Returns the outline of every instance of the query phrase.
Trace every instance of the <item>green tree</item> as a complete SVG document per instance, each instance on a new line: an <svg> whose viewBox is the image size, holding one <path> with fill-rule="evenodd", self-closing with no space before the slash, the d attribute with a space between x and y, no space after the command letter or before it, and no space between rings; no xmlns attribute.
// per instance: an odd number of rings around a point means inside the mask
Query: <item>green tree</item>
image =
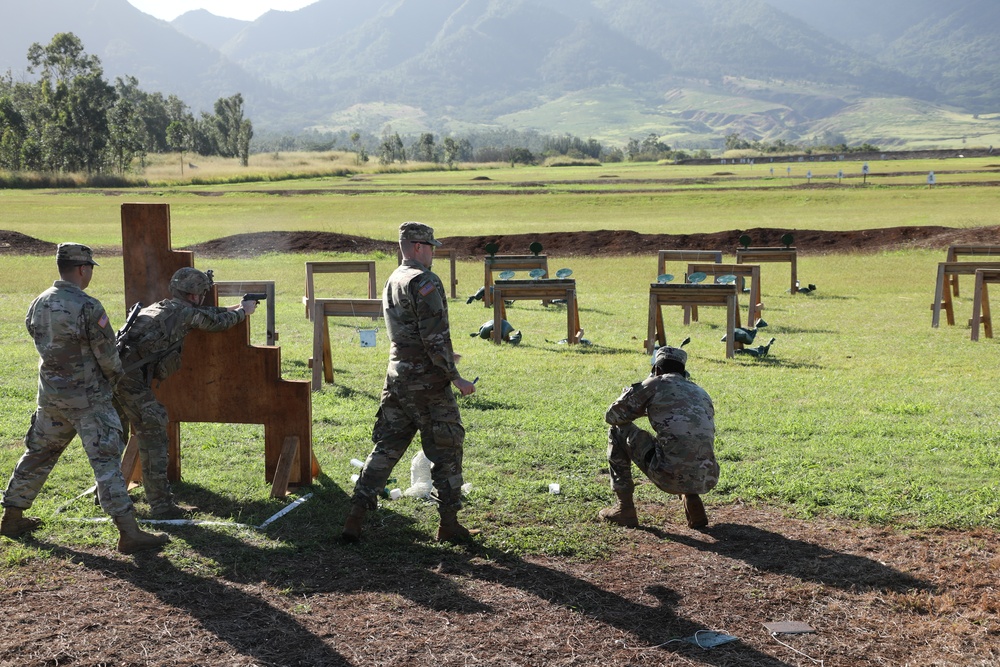
<svg viewBox="0 0 1000 667"><path fill-rule="evenodd" d="M136 157L144 158L146 154L146 128L131 101L125 98L119 98L109 113L109 149L113 166L119 174L124 174Z"/></svg>

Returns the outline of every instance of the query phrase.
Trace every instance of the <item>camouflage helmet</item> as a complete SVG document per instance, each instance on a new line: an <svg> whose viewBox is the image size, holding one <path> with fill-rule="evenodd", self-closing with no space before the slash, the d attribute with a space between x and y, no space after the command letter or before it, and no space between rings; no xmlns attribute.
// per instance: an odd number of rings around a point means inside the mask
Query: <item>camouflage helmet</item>
<svg viewBox="0 0 1000 667"><path fill-rule="evenodd" d="M674 361L686 367L687 355L685 350L664 345L657 348L654 357L654 366L662 364L668 361Z"/></svg>
<svg viewBox="0 0 1000 667"><path fill-rule="evenodd" d="M189 294L198 296L204 294L210 289L212 282L208 275L203 272L192 267L184 267L175 272L170 281L169 286L169 290L172 296L179 298Z"/></svg>

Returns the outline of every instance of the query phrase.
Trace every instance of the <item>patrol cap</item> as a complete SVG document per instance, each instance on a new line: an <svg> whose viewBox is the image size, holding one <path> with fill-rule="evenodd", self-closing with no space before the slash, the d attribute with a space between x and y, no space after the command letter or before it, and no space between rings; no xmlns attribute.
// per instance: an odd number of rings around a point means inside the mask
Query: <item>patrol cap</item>
<svg viewBox="0 0 1000 667"><path fill-rule="evenodd" d="M405 241L427 243L438 247L443 244L434 238L434 230L429 226L419 222L411 221L403 223L399 229L399 241Z"/></svg>
<svg viewBox="0 0 1000 667"><path fill-rule="evenodd" d="M667 346L661 346L656 351L654 358L654 365L661 364L667 361L674 361L686 366L687 354L683 349Z"/></svg>
<svg viewBox="0 0 1000 667"><path fill-rule="evenodd" d="M58 262L71 262L77 265L82 265L86 264L93 265L99 265L93 258L93 253L91 248L85 245L74 243L60 243L57 247L56 258Z"/></svg>

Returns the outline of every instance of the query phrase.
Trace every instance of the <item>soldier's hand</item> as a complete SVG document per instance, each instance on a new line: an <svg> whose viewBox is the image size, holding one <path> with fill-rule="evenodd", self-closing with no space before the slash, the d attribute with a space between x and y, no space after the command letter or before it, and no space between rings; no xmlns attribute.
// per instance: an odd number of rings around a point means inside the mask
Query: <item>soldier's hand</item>
<svg viewBox="0 0 1000 667"><path fill-rule="evenodd" d="M467 396L475 392L476 388L473 382L468 381L463 378L459 378L453 381L454 386L459 390L462 396Z"/></svg>
<svg viewBox="0 0 1000 667"><path fill-rule="evenodd" d="M241 302L241 306L247 315L252 315L254 312L257 304L258 303L254 301L249 300Z"/></svg>

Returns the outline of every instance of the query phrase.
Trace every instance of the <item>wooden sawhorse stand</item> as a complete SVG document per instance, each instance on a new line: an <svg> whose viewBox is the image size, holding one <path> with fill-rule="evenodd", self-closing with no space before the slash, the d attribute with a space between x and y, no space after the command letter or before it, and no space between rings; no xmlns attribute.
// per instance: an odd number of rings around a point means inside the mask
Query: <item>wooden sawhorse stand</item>
<svg viewBox="0 0 1000 667"><path fill-rule="evenodd" d="M1000 269L1000 262L944 262L938 264L938 268L935 289L934 301L932 305L932 327L939 328L941 309L945 309L947 325L955 325L952 289L945 289L951 282L952 277L963 275L975 276L977 269Z"/></svg>
<svg viewBox="0 0 1000 667"><path fill-rule="evenodd" d="M750 286L747 323L750 327L761 317L762 309L760 279L760 266L755 264L702 264L694 263L688 265L688 275L697 272L701 272L716 278L725 275L734 275L739 279L750 278ZM697 320L697 311L692 308L694 320ZM686 309L685 314L685 324L688 324Z"/></svg>
<svg viewBox="0 0 1000 667"><path fill-rule="evenodd" d="M377 320L383 316L382 303L381 299L335 299L317 298L312 301L313 311L310 318L313 323L313 352L309 364L312 370L311 390L318 391L322 388L321 373L327 383L333 383L334 379L328 321L328 317L336 316L347 317L370 317Z"/></svg>
<svg viewBox="0 0 1000 667"><path fill-rule="evenodd" d="M217 287L219 296L242 296L247 293L266 293L266 345L271 346L275 345L278 339L278 334L275 328L275 281L215 281L214 283Z"/></svg>
<svg viewBox="0 0 1000 667"><path fill-rule="evenodd" d="M980 244L954 244L949 246L946 257L946 262L951 263L959 261L959 257L968 256L991 256L995 257L1000 256L1000 245ZM953 296L959 296L959 284L958 275L953 275L950 280Z"/></svg>
<svg viewBox="0 0 1000 667"><path fill-rule="evenodd" d="M647 338L645 342L646 352L652 355L656 342L661 346L666 344L666 335L661 310L661 306L679 306L683 307L704 306L725 306L727 310L726 325L726 358L733 358L738 345L743 347L736 342L734 332L740 321L737 285L707 284L650 284L648 327Z"/></svg>
<svg viewBox="0 0 1000 667"><path fill-rule="evenodd" d="M705 263L709 262L718 263L723 262L723 252L719 250L658 250L657 277L665 273L667 261L696 262ZM697 321L697 307L684 309L685 325L693 320ZM684 274L682 282L686 283L688 274Z"/></svg>
<svg viewBox="0 0 1000 667"><path fill-rule="evenodd" d="M315 292L314 275L322 273L366 273L368 277L368 299L378 299L378 288L376 282L376 276L375 261L365 260L350 260L346 261L315 261L305 262L305 285L306 293L302 300L305 307L305 317L311 320L312 314L312 304L315 298Z"/></svg>
<svg viewBox="0 0 1000 667"><path fill-rule="evenodd" d="M457 250L453 248L448 248L436 247L434 251L434 256L436 260L442 257L448 258L450 267L450 295L452 299L457 299L457 288L458 282L456 268L456 262ZM397 250L397 260L398 264L402 263L402 254Z"/></svg>
<svg viewBox="0 0 1000 667"><path fill-rule="evenodd" d="M283 497L289 485L308 485L320 471L312 450L311 396L307 382L281 379L281 348L276 346L254 346L250 344L249 322L245 321L225 331L212 333L193 329L187 336L182 350L182 369L153 388L157 398L166 406L168 414L168 479L175 482L181 478L180 423L185 422L264 424L265 477L272 485L272 497ZM193 266L193 252L171 250L169 205L164 204L122 204L121 209L123 260L126 308L137 302L151 304L170 297L168 287L171 276L177 269ZM122 469L127 482L136 479L137 444L133 436L126 448ZM207 305L218 304L218 288L214 286L204 300Z"/></svg>
<svg viewBox="0 0 1000 667"><path fill-rule="evenodd" d="M547 273L541 278L546 279L548 275L547 255L495 255L484 257L484 285L485 289L483 300L486 307L493 305L494 273L506 270L521 271L536 269L542 269ZM528 281L515 281L519 283Z"/></svg>
<svg viewBox="0 0 1000 667"><path fill-rule="evenodd" d="M798 291L797 266L797 249L793 247L782 248L770 247L749 247L745 248L738 248L736 252L736 264L756 263L789 262L791 270L790 293L795 295Z"/></svg>
<svg viewBox="0 0 1000 667"><path fill-rule="evenodd" d="M973 307L973 315L971 327L971 341L979 341L980 324L982 324L986 338L993 338L993 334L988 289L988 284L1000 284L1000 270L978 269L975 274L975 285Z"/></svg>
<svg viewBox="0 0 1000 667"><path fill-rule="evenodd" d="M498 346L502 340L502 323L506 317L505 301L543 299L541 300L565 299L567 307L567 344L578 344L584 335L580 325L578 306L576 294L576 281L572 279L559 279L541 280L507 280L498 282L494 287L495 291L492 340Z"/></svg>

